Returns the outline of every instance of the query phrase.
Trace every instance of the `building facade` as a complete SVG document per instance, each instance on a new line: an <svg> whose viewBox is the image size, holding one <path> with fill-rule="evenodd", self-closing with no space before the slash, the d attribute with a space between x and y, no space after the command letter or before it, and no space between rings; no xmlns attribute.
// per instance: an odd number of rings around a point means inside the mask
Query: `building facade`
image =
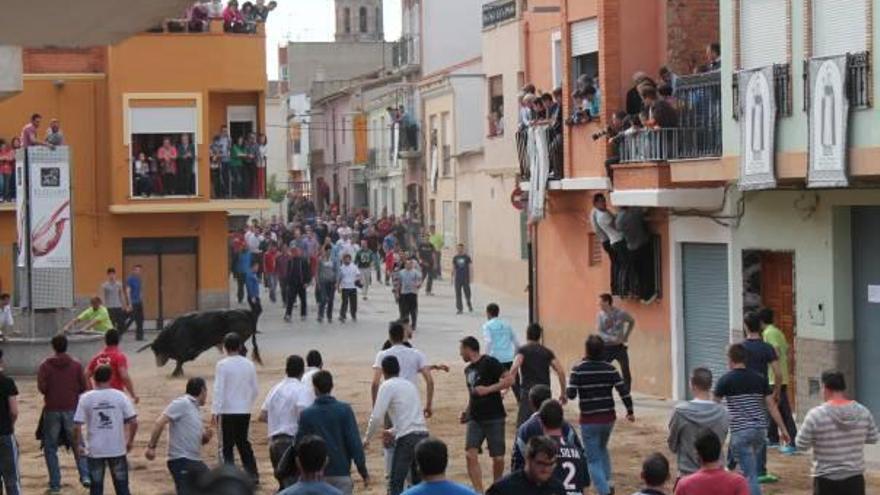
<svg viewBox="0 0 880 495"><path fill-rule="evenodd" d="M73 251L75 270L74 293L78 305L96 294L108 266L126 274L136 263L144 267L145 312L148 320L167 320L189 311L228 306L227 212L238 209L258 210L269 206L256 195L243 194L232 199L215 193L208 157L212 137L225 124L235 135L263 131L266 83L264 34L225 34L220 21L213 21L209 33L141 33L112 46L87 49L46 49L24 50L24 89L17 95L1 102L0 136L9 137L18 135L32 113L43 114L45 127L51 117L59 119L72 155ZM167 137L177 142L185 134L196 147L190 184L179 184L173 194L153 195L137 194L133 166L137 153L153 154L153 145ZM0 219L4 240L0 253L9 255L16 237L14 205L5 204ZM14 287L11 258L0 265L0 277L5 291ZM176 77L167 78L153 69L161 65ZM180 55L169 59L167 53ZM212 53L225 56L205 57Z"/></svg>

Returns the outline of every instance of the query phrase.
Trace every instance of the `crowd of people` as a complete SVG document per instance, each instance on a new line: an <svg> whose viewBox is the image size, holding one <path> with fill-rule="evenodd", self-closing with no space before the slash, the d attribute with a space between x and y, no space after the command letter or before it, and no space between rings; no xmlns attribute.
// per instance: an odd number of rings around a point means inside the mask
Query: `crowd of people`
<svg viewBox="0 0 880 495"><path fill-rule="evenodd" d="M263 0L248 1L239 6L238 0L229 0L224 8L220 0L197 1L188 8L182 18L168 20L165 26L154 28L153 31L161 32L166 29L170 32L209 32L211 19L219 19L223 20L224 31L234 33L257 33L257 25L266 23L270 12L277 8L277 2L272 0L267 3Z"/></svg>
<svg viewBox="0 0 880 495"><path fill-rule="evenodd" d="M265 134L252 132L232 138L226 125L222 125L218 134L214 135L210 147L210 169L212 189L211 193L213 198L249 198L258 199L265 198L266 190L266 170L268 162L268 142Z"/></svg>
<svg viewBox="0 0 880 495"><path fill-rule="evenodd" d="M150 142L137 143L133 148L133 161L132 168L133 180L132 189L135 196L143 197L158 196L189 195L195 194L196 149L190 134L185 133L176 138L169 136L162 137L161 144L153 149Z"/></svg>
<svg viewBox="0 0 880 495"><path fill-rule="evenodd" d="M16 200L16 186L15 182L16 156L18 150L24 147L33 146L43 146L50 147L61 146L65 144L65 138L60 126L60 121L56 118L51 119L43 139L39 138L42 115L34 113L23 128L21 134L8 140L0 138L0 202L10 202Z"/></svg>
<svg viewBox="0 0 880 495"><path fill-rule="evenodd" d="M636 421L628 346L637 321L617 305L611 293L599 296L595 330L585 341L583 358L567 372L553 350L543 344L543 328L537 323L529 324L522 344L497 303L487 304L481 332L458 341L468 399L457 420L461 424L469 486L445 479L450 447L430 430L435 413L435 374L450 372L448 364L432 362L416 345L419 292L432 293L432 280L440 275L442 236L407 219L361 216L311 217L304 208L286 226L275 217L265 224L256 222L230 237L232 270L239 283L240 304L246 299L257 318L262 311L261 294L266 293L290 321L294 305L307 319L308 289L314 286L319 322L356 322L358 300L367 300L372 290L393 290L400 315L388 324L387 338L372 361L371 409L363 432L352 406L334 396L334 374L325 367L322 349L287 356L283 375L264 397L255 420L266 422L272 474L281 495L334 495L355 493L352 464L366 486L384 478L388 495L560 495L616 493L609 446L621 403L628 422ZM718 378L702 366L690 371L690 397L673 409L668 426L667 451L645 457L639 478L644 486L638 495L761 495L761 484L780 480L767 470L768 450L773 445L784 455L813 449L813 482L815 495L866 494L863 444L880 440L869 409L847 398L844 374L831 370L822 375L825 403L811 410L797 429L788 400L789 343L774 322L774 313L767 308L744 315L745 339L727 348L728 372ZM39 432L48 474L48 493L61 493L58 447L71 446L79 480L94 495L103 494L107 472L117 494L129 494L129 461L138 429L138 396L126 355L119 349L120 335L140 315L138 338L142 338L142 302L139 266L122 282L112 267L91 304L50 341L53 353L38 367L38 385L44 404ZM223 340L224 357L216 364L211 391L203 377L190 378L182 395L169 403L153 424L143 456L153 461L167 429L167 468L178 494L252 493L261 480L250 430L254 408L260 396L259 377L238 333L229 333ZM14 380L0 372L0 477L9 495L21 493L14 425L21 412ZM457 293L456 311L473 310L470 291L472 262L461 244L454 259L445 262ZM67 354L67 333L76 329L103 332L106 346L84 366ZM385 460L383 473L371 473L365 462L372 443ZM210 469L201 450L217 436L219 467ZM515 399L516 431L508 434L506 396ZM577 401L577 424L566 422L566 402ZM480 459L484 452L491 460L491 475L483 475ZM333 300L340 293L342 310L334 314ZM201 408L210 408L210 422L204 422Z"/></svg>
<svg viewBox="0 0 880 495"><path fill-rule="evenodd" d="M447 364L434 363L414 345L415 326L405 316L388 324L388 338L373 360L372 405L365 431L360 431L353 407L334 396L334 374L325 367L321 350L287 356L282 378L269 390L259 407L258 421L267 423L268 454L280 495L334 495L355 493L352 464L366 487L384 477L389 495L584 495L591 489L600 495L615 494L609 443L618 419L615 390L630 422L636 421L626 347L636 322L605 293L600 297L596 332L586 339L584 358L567 374L553 351L543 344L543 330L538 323L529 324L523 346L495 303L488 304L481 337L465 336L458 344L469 401L458 419L465 431L464 450L470 486L445 479L450 447L429 430L435 402L434 373L450 371ZM778 441L782 454L813 449L813 484L815 495L866 494L863 444L878 442L878 430L868 409L846 397L846 381L841 371L826 371L821 378L825 403L810 410L797 431L786 397L788 346L769 309L745 315L746 339L727 348L729 371L719 378L701 366L690 371L690 400L679 403L672 412L668 429L668 454L657 452L645 457L639 476L643 487L636 495L761 495L761 484L779 480L766 471L768 437ZM48 473L49 493L61 493L61 476L58 447L71 446L78 479L94 495L103 493L107 472L117 494L129 494L129 457L139 428L138 402L126 355L119 349L120 333L108 323L104 348L84 366L67 354L68 336L59 333L51 341L52 353L38 368L38 388L44 403L39 433ZM183 394L169 403L153 424L143 456L155 461L162 436L168 431L166 466L178 494L252 493L261 480L250 435L251 415L260 395L257 373L238 334L230 333L223 340L225 355L216 365L211 392L204 378L189 378ZM14 426L21 413L15 381L0 372L0 476L9 495L21 494ZM505 396L512 389L518 410L509 463ZM384 473L371 473L365 460L374 441L385 458ZM209 469L201 449L216 436L221 467ZM566 421L564 405L577 400L579 428ZM493 469L487 484L479 461L485 447ZM556 375L561 395L552 397L551 375ZM201 410L210 404L211 421L204 422ZM243 471L234 469L236 451ZM108 278L107 291L119 290ZM673 472L669 458L674 458L677 471Z"/></svg>

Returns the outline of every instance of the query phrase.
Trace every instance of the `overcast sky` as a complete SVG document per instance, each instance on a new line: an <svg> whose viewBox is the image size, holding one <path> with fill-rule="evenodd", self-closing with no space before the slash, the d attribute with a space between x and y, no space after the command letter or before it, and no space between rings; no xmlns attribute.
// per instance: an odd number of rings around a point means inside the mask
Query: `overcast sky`
<svg viewBox="0 0 880 495"><path fill-rule="evenodd" d="M332 41L335 33L334 0L277 0L279 5L270 15L267 24L267 70L270 81L278 78L277 55L277 47L289 41ZM400 36L401 26L401 0L384 0L384 27L387 40L395 40Z"/></svg>

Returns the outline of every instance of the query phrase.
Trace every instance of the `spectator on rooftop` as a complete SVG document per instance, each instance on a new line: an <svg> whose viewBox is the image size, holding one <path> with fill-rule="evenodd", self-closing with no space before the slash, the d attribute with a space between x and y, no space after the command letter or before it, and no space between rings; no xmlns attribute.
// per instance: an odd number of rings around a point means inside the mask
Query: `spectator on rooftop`
<svg viewBox="0 0 880 495"><path fill-rule="evenodd" d="M224 29L227 32L241 33L246 32L246 23L241 11L239 9L237 0L230 0L223 11Z"/></svg>
<svg viewBox="0 0 880 495"><path fill-rule="evenodd" d="M246 33L256 33L256 25L260 18L260 17L252 2L249 1L242 4L241 13L244 19L246 26Z"/></svg>

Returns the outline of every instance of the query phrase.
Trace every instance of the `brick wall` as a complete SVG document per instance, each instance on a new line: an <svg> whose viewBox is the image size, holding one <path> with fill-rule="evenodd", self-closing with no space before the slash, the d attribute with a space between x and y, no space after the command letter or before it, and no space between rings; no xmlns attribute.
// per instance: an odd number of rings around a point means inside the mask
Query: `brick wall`
<svg viewBox="0 0 880 495"><path fill-rule="evenodd" d="M843 372L846 378L849 396L854 396L856 388L855 373L854 345L852 341L827 341L797 337L795 343L797 360L796 365L796 413L798 418L803 418L809 409L823 402L820 377L822 372L829 369L837 369Z"/></svg>
<svg viewBox="0 0 880 495"><path fill-rule="evenodd" d="M667 28L667 64L671 66L674 72L682 74L691 73L693 66L703 64L705 60L705 49L708 44L719 41L719 0L667 0L666 18Z"/></svg>
<svg viewBox="0 0 880 495"><path fill-rule="evenodd" d="M47 48L43 49L25 48L23 55L24 73L28 74L51 73L101 73L106 71L106 47L94 47L92 48Z"/></svg>

